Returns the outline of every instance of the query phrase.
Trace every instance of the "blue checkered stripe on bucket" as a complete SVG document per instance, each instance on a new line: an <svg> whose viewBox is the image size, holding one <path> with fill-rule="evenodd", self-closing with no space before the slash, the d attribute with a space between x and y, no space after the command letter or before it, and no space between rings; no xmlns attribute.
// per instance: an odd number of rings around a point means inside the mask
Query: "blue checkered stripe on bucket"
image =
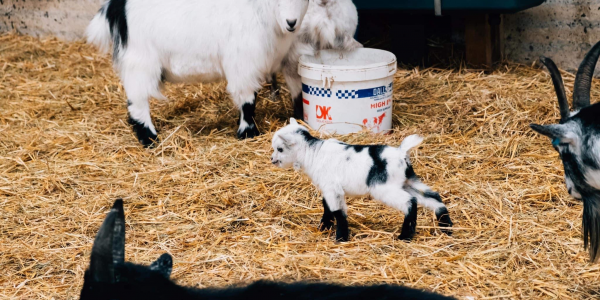
<svg viewBox="0 0 600 300"><path fill-rule="evenodd" d="M340 90L336 91L335 96L339 99L349 99L368 98L372 97L386 94L392 91L393 84L388 84L390 85L366 89L356 90ZM312 95L323 97L331 98L332 93L331 89L328 89L310 86L303 84L302 87L303 92Z"/></svg>
<svg viewBox="0 0 600 300"><path fill-rule="evenodd" d="M302 87L303 92L308 94L320 97L324 97L331 98L332 94L332 93L331 89L328 89L310 86L303 84Z"/></svg>

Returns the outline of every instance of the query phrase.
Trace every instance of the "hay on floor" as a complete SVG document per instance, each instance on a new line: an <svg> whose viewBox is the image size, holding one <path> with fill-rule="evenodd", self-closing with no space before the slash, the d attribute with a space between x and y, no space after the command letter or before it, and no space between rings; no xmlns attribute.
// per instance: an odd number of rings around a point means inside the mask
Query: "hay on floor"
<svg viewBox="0 0 600 300"><path fill-rule="evenodd" d="M147 264L166 251L175 257L173 277L178 283L200 287L219 286L260 279L333 281L347 284L398 283L468 299L588 299L598 297L600 266L589 262L581 240L581 203L570 198L565 189L560 161L547 139L533 133L527 126L533 122L548 124L560 119L549 74L538 68L506 63L490 75L462 70L426 69L400 70L395 78L393 134L382 136L360 133L338 138L349 143L384 143L397 146L408 134L419 133L426 137L425 143L412 154L417 174L443 196L456 226L452 238L436 230L433 213L419 208L418 233L412 244L395 240L403 218L402 214L367 198L349 200L350 243L335 244L332 235L316 231L321 212L321 196L306 177L292 170L275 169L269 162L272 132L285 124L292 108L288 101L269 101L267 89L260 94L257 111L258 125L264 136L242 142L235 139L237 112L225 93L225 85L166 85L165 94L170 101L152 101L152 113L163 142L154 150L142 149L126 123L125 95L109 59L88 45L12 35L0 35L0 298L29 299L77 299L95 234L115 198L124 197L127 222L127 260ZM569 94L573 88L574 75L563 72ZM595 81L592 96L598 100L600 88Z"/></svg>

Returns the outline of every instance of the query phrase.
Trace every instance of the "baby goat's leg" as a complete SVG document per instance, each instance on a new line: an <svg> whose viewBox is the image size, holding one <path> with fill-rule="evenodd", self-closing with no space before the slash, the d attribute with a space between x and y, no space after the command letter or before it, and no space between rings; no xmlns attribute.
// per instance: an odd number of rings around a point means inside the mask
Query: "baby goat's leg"
<svg viewBox="0 0 600 300"><path fill-rule="evenodd" d="M391 207L402 211L405 215L401 233L399 239L408 241L412 239L416 231L417 217L417 199L406 191L398 187L392 187L383 185L378 187L372 192L372 196L376 199Z"/></svg>
<svg viewBox="0 0 600 300"><path fill-rule="evenodd" d="M331 191L323 191L324 198L324 202L328 207L336 221L336 241L344 242L349 240L349 232L347 218L347 209L345 203L344 194L339 192Z"/></svg>
<svg viewBox="0 0 600 300"><path fill-rule="evenodd" d="M415 175L414 177L408 178L405 184L406 190L412 195L417 198L417 202L430 209L435 212L439 227L445 228L452 227L453 224L449 216L449 213L446 207L442 201L440 195L425 184L421 182L419 178ZM452 234L451 230L440 229L442 232L448 235Z"/></svg>
<svg viewBox="0 0 600 300"><path fill-rule="evenodd" d="M134 59L129 59L125 58L121 63L121 76L124 88L128 98L127 102L129 115L129 124L131 124L139 142L146 147L152 146L157 140L157 132L152 122L150 112L149 99L152 95L161 99L160 90L161 69L160 64L154 64L147 62L140 62Z"/></svg>
<svg viewBox="0 0 600 300"><path fill-rule="evenodd" d="M323 197L322 202L324 208L324 212L321 221L320 220L319 230L322 231L330 230L333 226L334 218L334 216L326 202L325 197L324 199Z"/></svg>

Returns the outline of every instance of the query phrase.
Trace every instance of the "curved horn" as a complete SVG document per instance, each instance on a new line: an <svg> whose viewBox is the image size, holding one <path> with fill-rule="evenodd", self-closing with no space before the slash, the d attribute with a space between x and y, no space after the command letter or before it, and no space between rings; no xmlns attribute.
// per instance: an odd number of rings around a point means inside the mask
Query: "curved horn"
<svg viewBox="0 0 600 300"><path fill-rule="evenodd" d="M122 263L124 259L125 224L123 206L123 201L118 198L115 202L110 212L109 212L96 236L92 249L90 264L90 270L95 282L115 283L115 269L114 267L116 263Z"/></svg>
<svg viewBox="0 0 600 300"><path fill-rule="evenodd" d="M569 106L565 91L561 74L554 62L549 58L542 56L541 55L540 60L546 67L550 73L555 90L558 99L561 117L561 121L568 119L570 113Z"/></svg>
<svg viewBox="0 0 600 300"><path fill-rule="evenodd" d="M592 78L597 61L600 55L600 42L597 42L592 48L586 55L584 59L580 65L576 75L573 98L573 106L574 110L579 110L590 105L590 94Z"/></svg>

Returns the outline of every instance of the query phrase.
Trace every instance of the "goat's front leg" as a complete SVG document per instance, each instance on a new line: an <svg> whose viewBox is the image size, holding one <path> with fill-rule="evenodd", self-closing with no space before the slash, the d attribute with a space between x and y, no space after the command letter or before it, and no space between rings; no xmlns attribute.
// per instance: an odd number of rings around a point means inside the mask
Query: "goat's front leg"
<svg viewBox="0 0 600 300"><path fill-rule="evenodd" d="M260 134L254 120L255 114L255 104L257 93L252 94L250 92L249 94L239 95L235 95L234 99L240 110L239 127L238 126L237 136L239 139L254 138Z"/></svg>
<svg viewBox="0 0 600 300"><path fill-rule="evenodd" d="M334 221L334 216L326 202L325 198L323 198L322 201L323 206L324 210L322 218L320 222L319 229L320 231L324 231L329 230L333 227Z"/></svg>
<svg viewBox="0 0 600 300"><path fill-rule="evenodd" d="M336 241L345 242L349 240L349 232L347 218L347 214L344 196L344 194L340 192L332 191L323 192L324 198L324 204L328 207L336 221Z"/></svg>

